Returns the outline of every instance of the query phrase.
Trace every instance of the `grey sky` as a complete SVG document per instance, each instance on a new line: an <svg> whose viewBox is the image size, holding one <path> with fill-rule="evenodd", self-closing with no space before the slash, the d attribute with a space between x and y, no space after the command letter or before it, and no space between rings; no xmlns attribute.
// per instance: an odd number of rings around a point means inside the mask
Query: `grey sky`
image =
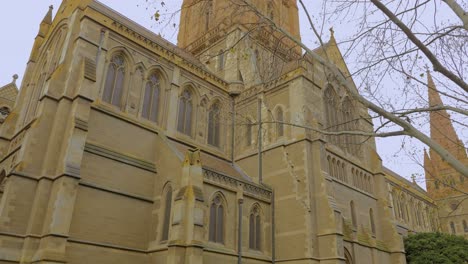
<svg viewBox="0 0 468 264"><path fill-rule="evenodd" d="M60 0L17 0L13 1L4 1L0 10L0 34L2 37L2 43L0 49L0 56L1 60L0 69L0 87L5 84L11 82L13 74L18 74L21 80L32 46L35 37L37 33L39 24L52 3L57 10L61 2ZM140 24L162 35L168 39L174 42L176 38L176 33L172 25L173 22L178 23L178 18L164 26L153 21L150 18L153 12L151 7L147 8L146 0L137 0L131 1L125 0L102 0L102 2ZM407 156L403 152L397 153L402 143L401 138L391 138L389 139L377 139L378 150L386 166L395 171L408 178L414 173L418 173L420 178L423 173L422 168L416 164ZM345 25L334 25L337 39L348 30ZM182 0L168 0L170 10L175 10ZM303 39L306 45L313 46L313 39ZM307 32L308 28L304 27L305 23L302 23L302 33ZM421 150L421 145L414 146ZM422 161L422 156L417 158ZM163 16L166 11L162 10Z"/></svg>

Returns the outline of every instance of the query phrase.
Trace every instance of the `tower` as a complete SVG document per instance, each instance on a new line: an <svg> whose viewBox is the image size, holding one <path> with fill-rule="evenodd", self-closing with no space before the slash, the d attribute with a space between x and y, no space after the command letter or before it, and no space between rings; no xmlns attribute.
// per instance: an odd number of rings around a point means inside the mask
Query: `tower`
<svg viewBox="0 0 468 264"><path fill-rule="evenodd" d="M198 58L212 71L229 82L242 82L247 87L268 81L279 74L284 65L292 60L300 58L300 48L278 31L279 27L300 41L299 18L296 0L273 1L257 0L251 2L252 6L249 7L239 1L223 0L184 0L182 9L178 39L178 46L193 54ZM271 26L273 21L277 28ZM270 65L276 65L273 69Z"/></svg>
<svg viewBox="0 0 468 264"><path fill-rule="evenodd" d="M178 38L178 46L184 48L205 36L211 34L219 29L234 26L241 26L246 29L250 29L261 26L265 26L265 22L250 8L246 7L241 1L219 0L184 0L182 7L179 33ZM275 24L287 31L293 36L300 39L299 26L299 18L296 0L286 0L280 1L264 0L251 1L258 11L275 22Z"/></svg>
<svg viewBox="0 0 468 264"><path fill-rule="evenodd" d="M442 229L451 233L466 233L462 224L461 213L468 208L468 203L464 202L468 188L468 179L453 168L445 161L431 148L428 154L425 150L424 159L425 176L429 195L438 203L441 219ZM430 138L447 150L457 159L468 165L468 160L465 146L456 133L452 123L450 114L446 110L430 111ZM443 106L444 105L430 73L428 71L428 93L429 107ZM458 221L460 227L457 228Z"/></svg>
<svg viewBox="0 0 468 264"><path fill-rule="evenodd" d="M434 199L443 198L450 196L455 196L460 193L457 189L466 191L465 176L461 175L439 156L432 148L429 153L425 153L424 163L426 174L426 179L428 182L428 191ZM430 135L432 139L447 150L459 160L468 164L466 150L463 143L459 138L454 129L449 113L446 110L430 111ZM444 106L430 73L428 73L428 94L430 107Z"/></svg>

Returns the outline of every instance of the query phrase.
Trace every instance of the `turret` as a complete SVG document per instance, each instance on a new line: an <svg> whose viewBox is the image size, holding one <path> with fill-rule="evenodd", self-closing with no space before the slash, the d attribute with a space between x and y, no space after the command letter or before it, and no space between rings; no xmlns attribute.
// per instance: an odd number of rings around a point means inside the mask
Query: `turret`
<svg viewBox="0 0 468 264"><path fill-rule="evenodd" d="M30 61L36 61L39 53L39 50L43 43L45 38L49 31L52 24L53 7L51 4L48 11L44 17L40 24L39 31L36 37L30 57Z"/></svg>

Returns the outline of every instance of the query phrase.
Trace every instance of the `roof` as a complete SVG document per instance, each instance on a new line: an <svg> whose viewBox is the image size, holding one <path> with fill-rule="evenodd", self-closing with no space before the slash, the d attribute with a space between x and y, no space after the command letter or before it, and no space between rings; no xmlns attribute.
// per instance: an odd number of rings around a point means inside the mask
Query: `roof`
<svg viewBox="0 0 468 264"><path fill-rule="evenodd" d="M417 194L424 196L424 198L430 200L430 198L427 192L427 191L420 187L417 183L410 181L388 168L383 166L383 169L384 173L396 180L399 181L404 184L412 187L419 193ZM409 191L412 191L408 189L406 189ZM399 183L397 182L396 182L397 184Z"/></svg>
<svg viewBox="0 0 468 264"><path fill-rule="evenodd" d="M253 183L252 179L248 176L237 166L231 162L225 159L220 158L200 148L201 156L201 163L203 168L208 170L226 175L235 178L239 180L248 182ZM169 144L175 147L176 150L180 152L181 156L185 153L190 149L194 148L181 142L176 141L172 139L168 139Z"/></svg>
<svg viewBox="0 0 468 264"><path fill-rule="evenodd" d="M19 77L16 75L13 76L13 81L10 83L2 87L0 87L0 98L4 99L11 102L13 104L15 103L17 95L19 94L18 89L16 85L16 79Z"/></svg>
<svg viewBox="0 0 468 264"><path fill-rule="evenodd" d="M172 52L185 59L191 63L213 74L201 61L190 53L186 51L166 40L159 35L158 35L128 18L124 15L111 8L104 4L96 0L94 0L90 6L94 9L112 18L117 20L121 23L136 31L140 34L155 42L162 47Z"/></svg>

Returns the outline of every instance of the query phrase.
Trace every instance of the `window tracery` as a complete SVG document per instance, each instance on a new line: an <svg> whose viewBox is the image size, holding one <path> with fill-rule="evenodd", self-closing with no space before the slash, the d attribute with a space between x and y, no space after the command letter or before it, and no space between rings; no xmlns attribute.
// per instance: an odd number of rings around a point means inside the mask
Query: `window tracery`
<svg viewBox="0 0 468 264"><path fill-rule="evenodd" d="M189 136L191 136L192 128L192 117L193 107L192 94L189 89L185 89L179 99L178 120L178 131Z"/></svg>
<svg viewBox="0 0 468 264"><path fill-rule="evenodd" d="M158 74L153 73L148 79L145 89L143 104L142 117L146 119L150 120L157 123L159 111L160 97L160 79Z"/></svg>
<svg viewBox="0 0 468 264"><path fill-rule="evenodd" d="M212 201L210 208L210 212L209 235L209 241L210 241L223 244L224 242L224 207L222 201L222 199L218 193Z"/></svg>
<svg viewBox="0 0 468 264"><path fill-rule="evenodd" d="M162 233L161 241L167 241L169 237L170 222L172 205L172 189L169 185L165 194L164 209Z"/></svg>
<svg viewBox="0 0 468 264"><path fill-rule="evenodd" d="M208 115L208 144L213 145L211 146L219 147L220 145L220 107L218 102L214 103L209 110Z"/></svg>
<svg viewBox="0 0 468 264"><path fill-rule="evenodd" d="M256 250L260 250L261 236L261 226L260 211L257 205L255 205L252 209L249 218L249 248L252 249Z"/></svg>
<svg viewBox="0 0 468 264"><path fill-rule="evenodd" d="M279 107L276 109L276 113L275 117L277 122L276 125L276 131L277 137L281 137L284 136L284 123L283 125L284 119L284 115L283 111L281 107Z"/></svg>
<svg viewBox="0 0 468 264"><path fill-rule="evenodd" d="M125 77L125 60L123 55L119 53L113 56L110 61L108 68L103 95L103 101L104 101L113 105L120 107L121 102L123 93Z"/></svg>

